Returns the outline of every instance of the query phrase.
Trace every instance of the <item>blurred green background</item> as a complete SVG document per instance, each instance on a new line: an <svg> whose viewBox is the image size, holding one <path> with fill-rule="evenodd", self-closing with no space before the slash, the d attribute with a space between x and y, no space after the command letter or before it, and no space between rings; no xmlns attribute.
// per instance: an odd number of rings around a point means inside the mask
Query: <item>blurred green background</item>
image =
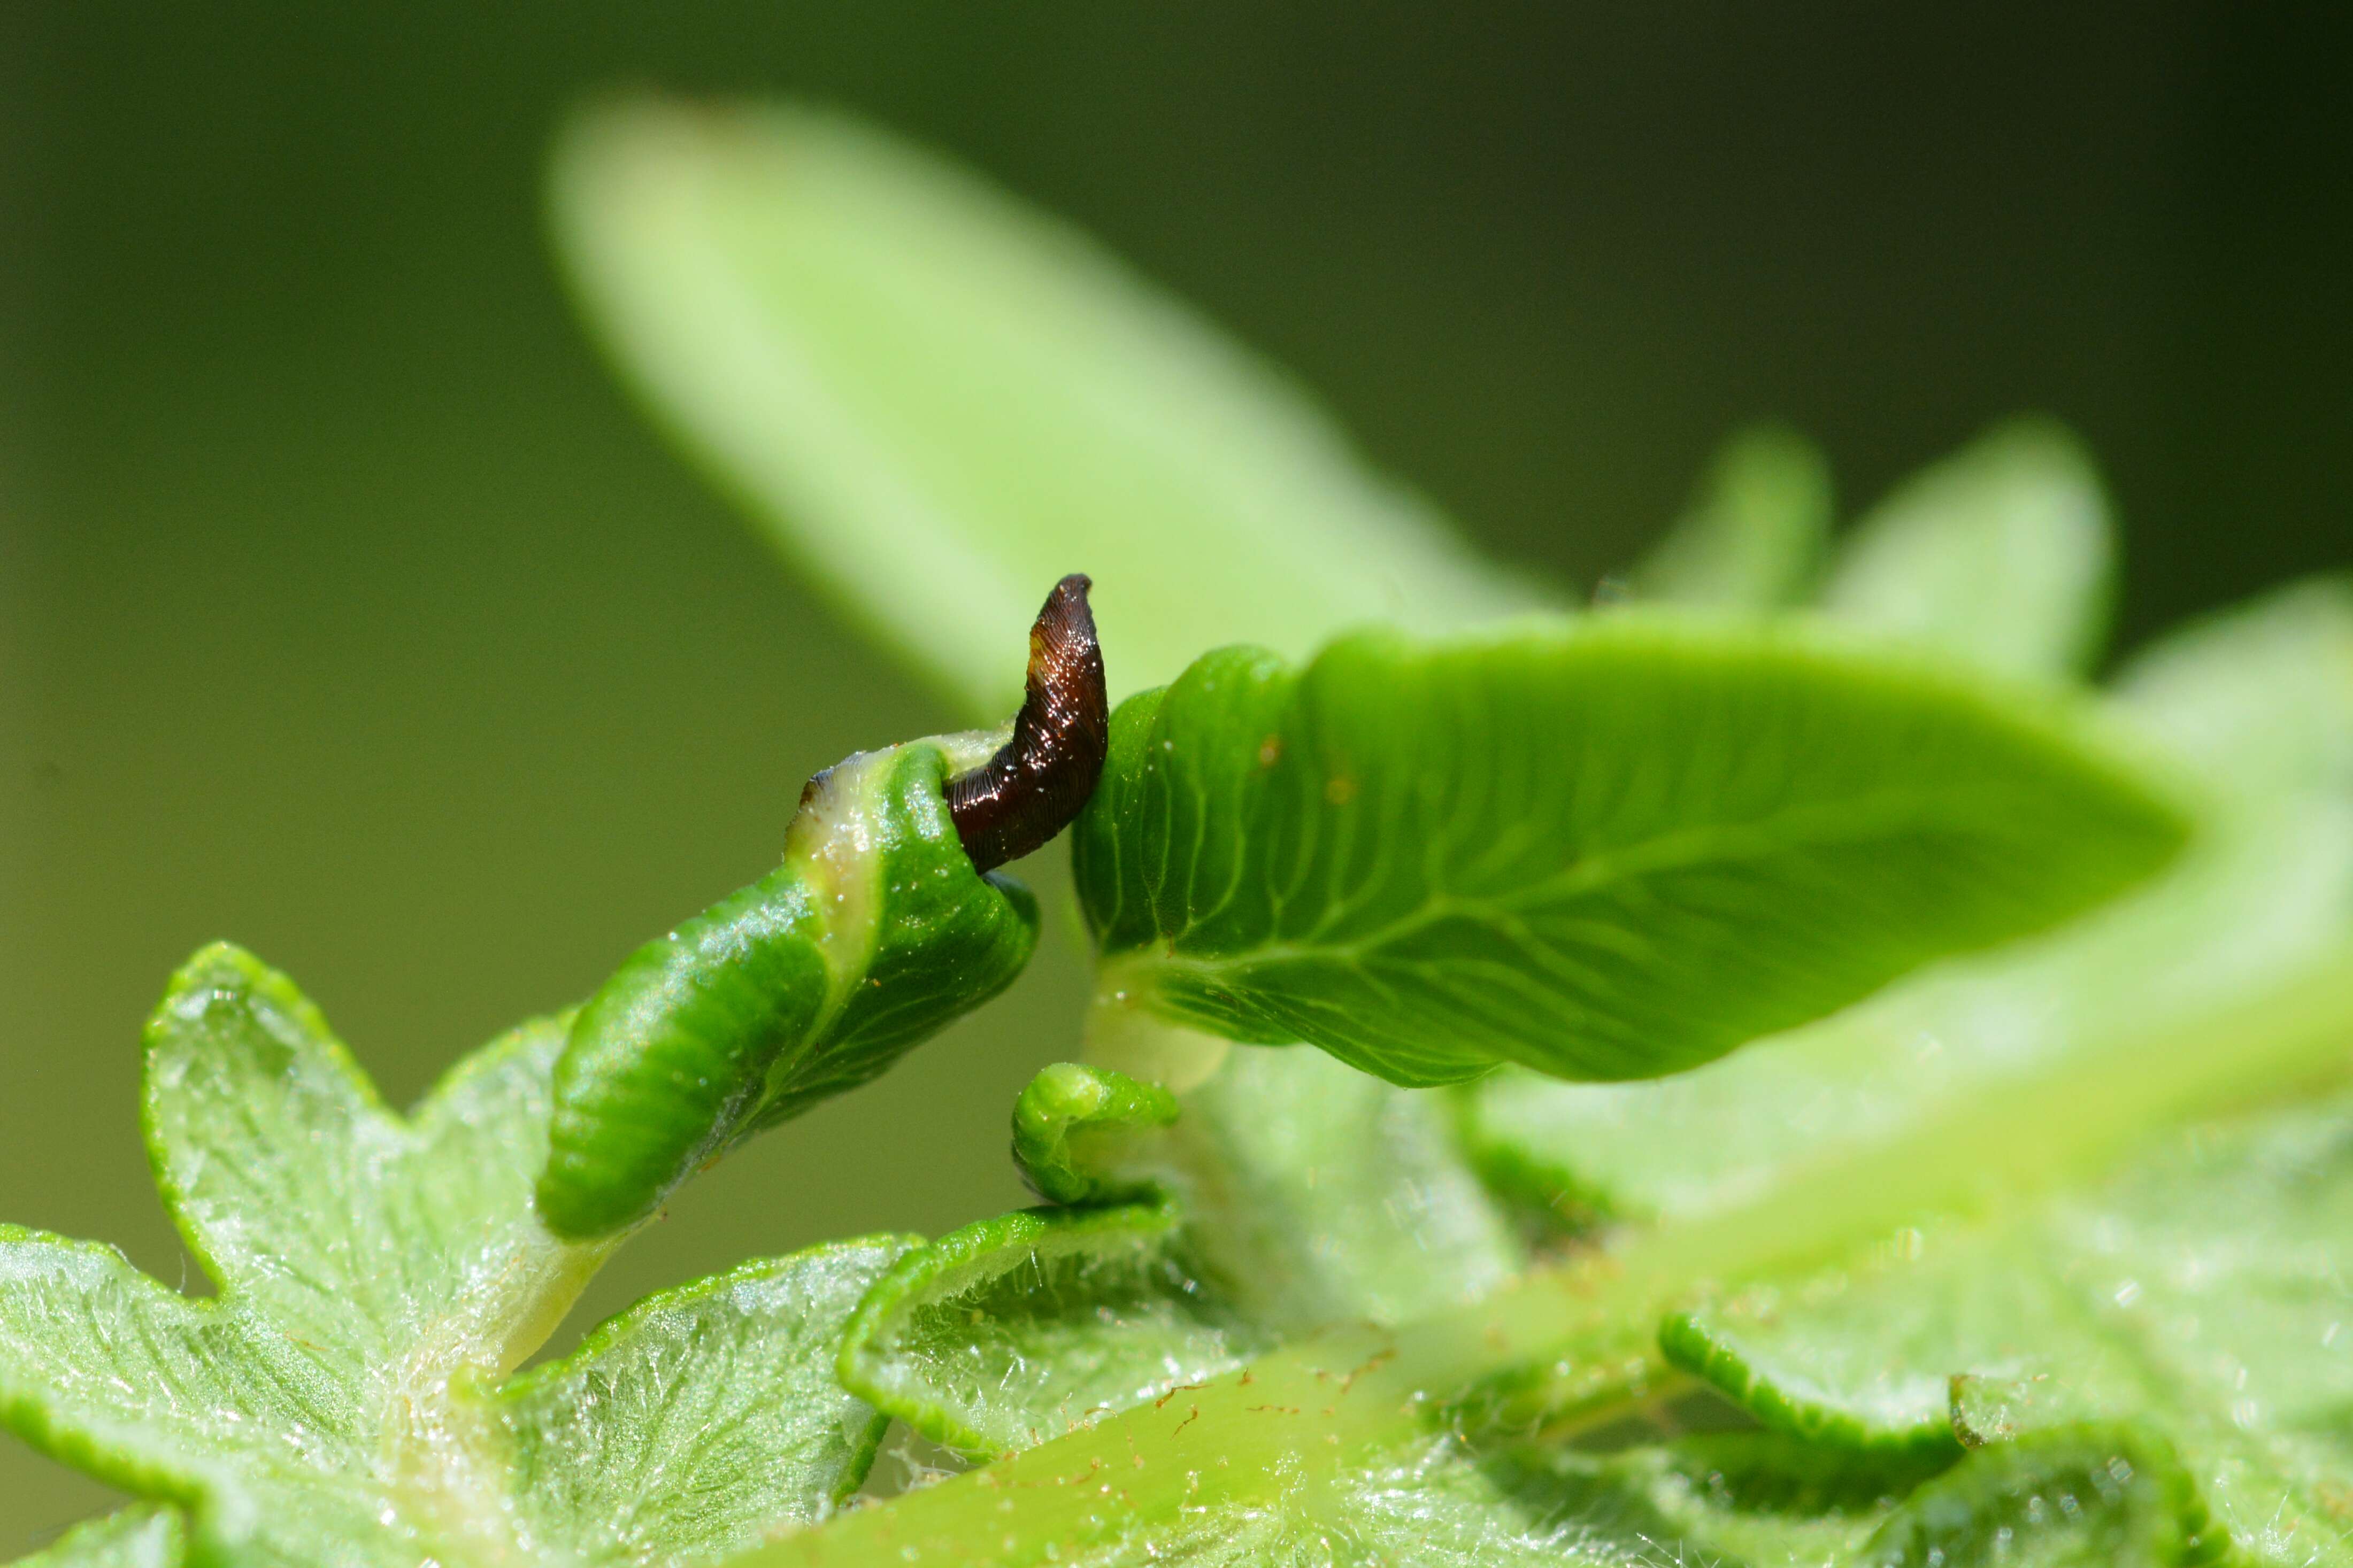
<svg viewBox="0 0 2353 1568"><path fill-rule="evenodd" d="M804 775L850 750L941 727L945 711L842 631L636 420L567 318L539 236L538 166L554 120L584 92L612 85L808 93L873 114L1080 221L1321 389L1381 462L1421 483L1494 548L1586 583L1637 552L1735 421L1774 414L1825 442L1850 508L2006 411L2043 407L2077 424L2109 466L2129 531L2124 640L2289 574L2353 559L2353 320L2342 288L2353 225L2347 21L2219 5L1979 5L1960 16L1852 5L1357 7L668 4L132 5L0 7L0 820L1 1216L115 1243L171 1282L189 1273L145 1179L135 1120L136 1030L171 966L206 938L232 935L298 977L397 1100L507 1022L577 998L635 942L767 868ZM599 1283L585 1315L748 1255L882 1226L934 1231L1020 1200L1002 1148L1012 1094L1073 1037L1082 984L1068 922L1017 992L881 1083L785 1130L696 1186ZM104 1494L14 1447L0 1452L0 1553L28 1549Z"/></svg>

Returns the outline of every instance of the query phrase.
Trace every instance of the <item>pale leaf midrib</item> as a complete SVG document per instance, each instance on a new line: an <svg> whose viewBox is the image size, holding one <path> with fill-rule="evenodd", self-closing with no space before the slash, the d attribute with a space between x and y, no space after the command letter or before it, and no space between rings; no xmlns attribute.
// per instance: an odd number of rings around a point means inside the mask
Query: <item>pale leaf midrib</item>
<svg viewBox="0 0 2353 1568"><path fill-rule="evenodd" d="M1345 918L1345 908L1325 915L1306 936L1214 953L1140 950L1108 956L1152 969L1208 978L1292 963L1358 963L1442 921L1521 916L1551 903L1585 898L1651 876L1712 865L1748 865L1808 849L1897 839L1929 826L1987 822L1994 802L2016 797L2016 790L1990 785L1966 790L1894 791L1792 806L1745 824L1709 824L1655 836L1633 845L1582 857L1548 877L1495 895L1436 894L1374 931L1340 942L1319 942L1314 934ZM1182 934L1163 941L1181 944Z"/></svg>

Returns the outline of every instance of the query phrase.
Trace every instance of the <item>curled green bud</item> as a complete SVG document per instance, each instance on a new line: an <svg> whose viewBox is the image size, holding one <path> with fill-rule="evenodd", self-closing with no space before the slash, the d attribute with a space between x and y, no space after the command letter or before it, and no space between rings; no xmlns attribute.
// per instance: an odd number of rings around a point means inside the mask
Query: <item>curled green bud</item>
<svg viewBox="0 0 2353 1568"><path fill-rule="evenodd" d="M916 1043L1001 991L1021 970L1036 943L1036 900L1015 881L975 870L946 806L946 781L986 755L992 737L955 737L858 754L813 779L788 829L783 866L633 953L578 1013L554 1073L549 1160L536 1189L540 1215L556 1234L575 1240L607 1236L649 1215L678 1184L737 1142L877 1076Z"/></svg>
<svg viewBox="0 0 2353 1568"><path fill-rule="evenodd" d="M1166 1089L1111 1069L1059 1062L1040 1070L1018 1098L1013 1118L1013 1154L1031 1189L1052 1203L1076 1205L1123 1202L1146 1195L1157 1184L1134 1169L1134 1157L1150 1142L1149 1134L1176 1121L1179 1104Z"/></svg>

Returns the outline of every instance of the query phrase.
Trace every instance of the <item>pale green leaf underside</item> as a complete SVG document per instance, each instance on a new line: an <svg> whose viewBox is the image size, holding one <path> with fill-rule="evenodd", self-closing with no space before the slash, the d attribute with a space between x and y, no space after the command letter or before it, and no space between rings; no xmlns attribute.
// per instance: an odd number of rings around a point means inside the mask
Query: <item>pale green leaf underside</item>
<svg viewBox="0 0 2353 1568"><path fill-rule="evenodd" d="M589 1254L551 1239L532 1213L531 1190L546 1152L547 1068L563 1040L561 1020L530 1024L453 1069L412 1120L389 1111L315 1010L284 977L232 948L214 946L185 967L148 1028L143 1121L157 1183L187 1243L230 1302L302 1344L323 1373L375 1399L422 1370L414 1358L511 1366L554 1324L521 1309L586 1266Z"/></svg>
<svg viewBox="0 0 2353 1568"><path fill-rule="evenodd" d="M137 1505L77 1526L43 1551L16 1561L10 1568L179 1568L185 1547L185 1527L178 1514L170 1508Z"/></svg>
<svg viewBox="0 0 2353 1568"><path fill-rule="evenodd" d="M1810 626L1738 627L1632 610L1574 624L1530 622L1439 643L1371 633L1335 643L1303 671L1247 649L1209 656L1165 692L1135 699L1114 720L1111 764L1074 839L1078 883L1105 961L1103 989L1200 1029L1264 1043L1303 1039L1400 1083L1458 1080L1509 1058L1563 1078L1620 1079L1671 1073L1858 999L1925 960L2035 931L2115 894L2171 858L2182 824L2067 710L1867 653Z"/></svg>
<svg viewBox="0 0 2353 1568"><path fill-rule="evenodd" d="M2113 524L2098 474L2078 442L2062 427L2044 420L2021 420L1999 427L1959 452L1909 479L1863 519L1840 548L1821 598L1826 610L1852 624L1946 651L2009 674L2043 676L2079 672L2094 661L2106 628L2116 553Z"/></svg>
<svg viewBox="0 0 2353 1568"><path fill-rule="evenodd" d="M1457 545L1427 505L1364 468L1342 435L1286 381L1075 231L959 170L859 122L802 108L634 101L584 114L559 145L551 191L556 242L586 311L630 381L804 569L974 717L996 718L1018 700L1023 633L1044 590L1068 571L1090 572L1113 694L1169 679L1203 648L1246 637L1301 654L1345 626L1370 620L1449 627L1536 600Z"/></svg>
<svg viewBox="0 0 2353 1568"><path fill-rule="evenodd" d="M222 1288L214 1300L190 1300L134 1272L111 1249L11 1230L0 1247L0 1416L40 1447L126 1489L188 1504L203 1541L257 1562L311 1561L409 1562L438 1529L407 1505L417 1488L436 1488L449 1453L426 1393L467 1368L502 1369L532 1350L585 1279L595 1255L556 1245L530 1215L530 1183L543 1152L547 1068L563 1039L558 1023L530 1024L460 1065L409 1119L387 1112L315 1012L285 978L231 947L203 951L176 977L148 1028L145 1124L159 1185L188 1243Z"/></svg>
<svg viewBox="0 0 2353 1568"><path fill-rule="evenodd" d="M594 1335L576 1354L501 1390L498 1384L554 1326L607 1249L559 1245L533 1213L532 1187L547 1149L550 1068L566 1036L562 1019L530 1024L459 1064L410 1117L391 1113L292 984L237 949L207 948L179 973L147 1031L146 1131L166 1204L221 1289L216 1300L188 1300L136 1272L112 1249L12 1229L0 1237L0 1418L47 1451L127 1490L185 1506L202 1561L361 1568L530 1561L634 1565L708 1561L822 1516L864 1476L878 1418L832 1379L843 1321L904 1242L851 1243L761 1264L651 1299Z"/></svg>
<svg viewBox="0 0 2353 1568"><path fill-rule="evenodd" d="M1015 1508L973 1526L1010 1559L1085 1564L1314 1563L1466 1568L1507 1564L1864 1568L2188 1568L2232 1562L2330 1566L2353 1561L2340 1479L2353 1461L2353 1353L2339 1343L2353 1315L2353 1099L2177 1136L2109 1179L1982 1222L1898 1235L1826 1268L1753 1288L1694 1320L1723 1364L1683 1356L1782 1430L1708 1430L1619 1447L1523 1447L1525 1429L1470 1426L1380 1444L1330 1470L1275 1468L1245 1505L1215 1503L1127 1517L1113 1504L1047 1549ZM1968 1452L1950 1438L1951 1368L2021 1368L2040 1358L2084 1379L2096 1419L2064 1414ZM1065 1469L1085 1485L1145 1489L1166 1455L1134 1449L1143 1477L1127 1474L1114 1443L1094 1470L1066 1456ZM1108 1538L1090 1532L1125 1516L1134 1522ZM1256 1417L1279 1425L1286 1411L1269 1405Z"/></svg>
<svg viewBox="0 0 2353 1568"><path fill-rule="evenodd" d="M1524 1261L1514 1239L1453 1151L1441 1111L1428 1094L1400 1090L1316 1053L1229 1047L1213 1072L1181 1095L1181 1116L1161 1097L1093 1151L1120 1189L1157 1191L1165 1201L1111 1208L1032 1210L971 1226L906 1258L861 1309L842 1364L846 1383L934 1439L978 1457L1025 1449L1144 1400L1165 1400L1276 1340L1335 1323L1397 1322L1476 1299L1499 1286ZM1039 1093L1142 1087L1118 1074L1064 1065L1042 1073L1023 1103Z"/></svg>
<svg viewBox="0 0 2353 1568"><path fill-rule="evenodd" d="M1799 603L1808 596L1826 545L1833 510L1828 464L1810 441L1781 426L1762 426L1740 432L1719 450L1691 506L1632 575L1632 586L1641 597L1729 611L1767 611Z"/></svg>
<svg viewBox="0 0 2353 1568"><path fill-rule="evenodd" d="M601 1328L572 1356L509 1384L486 1409L512 1470L512 1489L525 1542L604 1564L691 1563L714 1561L780 1531L818 1521L863 1481L885 1419L840 1386L834 1374L846 1323L866 1291L915 1241L882 1237L823 1246L784 1258L761 1260L650 1299Z"/></svg>
<svg viewBox="0 0 2353 1568"><path fill-rule="evenodd" d="M1914 1230L1812 1277L1764 1283L1671 1324L1664 1348L1770 1422L1836 1448L1914 1444L1951 1428L1954 1378L2052 1379L2084 1410L2143 1423L2169 1441L2229 1533L2262 1563L2353 1563L2343 1479L2353 1470L2353 1100L2343 1095L2313 1107L2179 1139L2094 1190L2058 1197L2010 1218Z"/></svg>
<svg viewBox="0 0 2353 1568"><path fill-rule="evenodd" d="M1901 1139L1905 1127L1970 1088L2035 1073L2106 1041L2147 1036L2287 982L2353 933L2353 592L2334 582L2299 585L2167 639L2124 673L2119 709L2211 788L2200 842L2170 873L2114 908L2027 950L1924 976L1862 1007L1666 1081L1621 1085L1562 1084L1525 1073L1500 1074L1469 1090L1469 1136L1484 1169L1519 1195L1567 1212L1687 1218L1755 1198L1790 1168L1843 1147Z"/></svg>
<svg viewBox="0 0 2353 1568"><path fill-rule="evenodd" d="M863 1304L850 1328L839 1367L843 1384L927 1437L979 1459L1031 1447L1235 1365L1266 1341L1208 1300L1172 1251L1178 1216L1167 1207L1140 1204L1109 1208L1021 1211L965 1227L903 1258Z"/></svg>
<svg viewBox="0 0 2353 1568"><path fill-rule="evenodd" d="M1180 1097L1185 1110L1165 1142L1164 1184L1183 1197L1188 1253L1253 1320L1291 1334L1353 1321L1401 1322L1479 1299L1524 1267L1524 1251L1455 1149L1444 1104L1430 1092L1398 1089L1314 1051L1233 1047L1216 1073Z"/></svg>

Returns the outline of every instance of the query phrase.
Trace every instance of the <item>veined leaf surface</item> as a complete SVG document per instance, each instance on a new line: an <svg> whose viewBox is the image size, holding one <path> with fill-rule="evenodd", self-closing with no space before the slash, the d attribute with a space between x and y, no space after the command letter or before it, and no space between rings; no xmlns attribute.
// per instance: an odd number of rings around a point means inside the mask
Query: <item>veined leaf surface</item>
<svg viewBox="0 0 2353 1568"><path fill-rule="evenodd" d="M1268 1342L1249 1325L1207 1299L1172 1250L1180 1217L1171 1206L1143 1203L1095 1208L1024 1210L968 1226L906 1256L869 1294L849 1327L839 1363L844 1385L933 1440L978 1459L1029 1447L1233 1365Z"/></svg>
<svg viewBox="0 0 2353 1568"><path fill-rule="evenodd" d="M761 1263L641 1302L561 1363L503 1383L554 1327L608 1248L559 1243L533 1210L533 1182L546 1151L551 1067L565 1036L561 1019L527 1024L457 1067L410 1117L393 1113L293 984L242 952L219 944L185 965L147 1029L146 1126L159 1188L219 1295L192 1300L135 1271L112 1248L0 1226L0 1420L48 1454L170 1509L122 1515L60 1543L57 1562L132 1566L177 1563L184 1512L192 1562L385 1568L533 1561L610 1566L701 1562L822 1516L860 1481L871 1457L875 1415L829 1377L849 1310L904 1243L855 1242Z"/></svg>
<svg viewBox="0 0 2353 1568"><path fill-rule="evenodd" d="M1115 714L1106 776L1073 839L1079 888L1103 957L1104 998L1242 1041L1308 1041L1400 1084L1459 1081L1510 1059L1560 1078L1623 1079L1671 1073L1856 1000L1926 960L2039 931L2111 896L2170 859L2187 832L2179 816L2062 708L1852 650L1839 638L1800 627L1737 628L1632 611L1578 623L1525 623L1437 643L1370 633L1338 641L1302 670L1262 650L1233 648L1199 659L1175 686L1130 700Z"/></svg>
<svg viewBox="0 0 2353 1568"><path fill-rule="evenodd" d="M515 1520L533 1545L571 1551L581 1563L631 1564L713 1562L787 1529L820 1521L863 1482L887 1419L839 1384L834 1373L845 1328L862 1296L918 1238L881 1237L823 1245L784 1258L761 1259L648 1299L600 1327L574 1353L487 1393L479 1410L488 1430L484 1447L502 1458Z"/></svg>
<svg viewBox="0 0 2353 1568"><path fill-rule="evenodd" d="M1913 1226L1808 1276L1758 1280L1733 1298L1672 1321L1663 1339L1669 1357L1708 1377L1766 1420L1833 1449L1954 1441L1956 1380L2046 1378L2065 1391L2067 1405L2098 1418L2140 1423L2179 1453L2228 1535L2265 1563L2353 1562L2353 1527L2342 1479L2353 1471L2353 1346L2344 1345L2353 1309L2353 1101L2342 1094L2311 1107L2207 1130L2155 1151L2106 1183L1978 1224Z"/></svg>
<svg viewBox="0 0 2353 1568"><path fill-rule="evenodd" d="M1482 1168L1519 1196L1568 1214L1683 1219L1753 1199L1788 1173L1839 1148L1894 1141L1956 1094L2041 1072L2109 1040L2163 1037L2172 1022L2221 1010L2293 980L2353 934L2353 588L2327 579L2290 587L2162 639L2122 672L2116 708L2204 786L2198 844L2162 877L2049 940L1927 974L1859 1007L1669 1080L1610 1085L1567 1084L1520 1072L1500 1073L1470 1089L1466 1123Z"/></svg>

